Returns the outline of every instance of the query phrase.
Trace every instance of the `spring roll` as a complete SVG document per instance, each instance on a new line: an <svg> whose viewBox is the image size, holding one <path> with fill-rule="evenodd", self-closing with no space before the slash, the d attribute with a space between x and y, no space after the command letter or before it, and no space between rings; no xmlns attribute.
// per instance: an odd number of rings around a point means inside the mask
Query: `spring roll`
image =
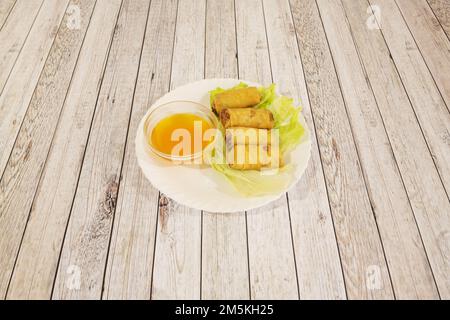
<svg viewBox="0 0 450 320"><path fill-rule="evenodd" d="M252 128L240 127L230 128L226 129L226 141L227 145L238 145L242 144L255 145L271 145L271 140L272 130Z"/></svg>
<svg viewBox="0 0 450 320"><path fill-rule="evenodd" d="M247 87L249 88L232 89L216 95L213 102L213 107L217 114L220 114L221 111L226 108L232 109L235 108L245 108L252 107L256 105L261 101L261 97L256 87Z"/></svg>
<svg viewBox="0 0 450 320"><path fill-rule="evenodd" d="M236 109L223 109L220 114L220 119L225 129L232 127L242 127L262 129L272 129L274 126L274 121L273 114L269 111L264 109L244 108L238 108Z"/></svg>
<svg viewBox="0 0 450 320"><path fill-rule="evenodd" d="M237 145L227 150L227 162L230 168L237 170L258 170L283 167L283 163L280 156L278 152L272 152L272 146L254 145Z"/></svg>

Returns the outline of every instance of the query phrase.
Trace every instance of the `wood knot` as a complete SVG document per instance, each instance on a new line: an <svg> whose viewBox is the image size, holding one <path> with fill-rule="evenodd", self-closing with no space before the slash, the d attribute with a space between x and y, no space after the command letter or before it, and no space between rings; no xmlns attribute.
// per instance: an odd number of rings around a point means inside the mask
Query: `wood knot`
<svg viewBox="0 0 450 320"><path fill-rule="evenodd" d="M115 211L116 206L117 202L118 184L116 181L116 176L113 176L108 183L106 188L105 195L104 199L101 206L103 214L107 216L108 217L112 215Z"/></svg>
<svg viewBox="0 0 450 320"><path fill-rule="evenodd" d="M340 160L340 153L335 139L333 137L332 139L332 148L334 153L337 160Z"/></svg>
<svg viewBox="0 0 450 320"><path fill-rule="evenodd" d="M161 229L164 230L167 224L168 218L169 218L170 206L170 202L168 198L165 195L161 194L159 201L159 220L161 225Z"/></svg>
<svg viewBox="0 0 450 320"><path fill-rule="evenodd" d="M24 161L26 161L30 158L29 157L31 151L32 145L32 141L30 140L25 150L24 157Z"/></svg>
<svg viewBox="0 0 450 320"><path fill-rule="evenodd" d="M320 211L318 215L319 221L320 222L324 222L326 219L325 215L321 212Z"/></svg>

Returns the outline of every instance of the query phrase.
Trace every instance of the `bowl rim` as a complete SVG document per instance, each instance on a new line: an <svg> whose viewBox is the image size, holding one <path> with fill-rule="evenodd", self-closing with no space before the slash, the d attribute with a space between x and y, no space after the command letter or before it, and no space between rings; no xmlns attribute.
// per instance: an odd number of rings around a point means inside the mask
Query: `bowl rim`
<svg viewBox="0 0 450 320"><path fill-rule="evenodd" d="M212 126L212 128L218 130L218 120L215 114L210 108L203 104L195 101L187 100L172 100L159 105L153 105L149 110L148 114L145 116L143 125L144 141L147 150L151 151L154 154L159 157L172 162L181 162L192 161L199 158L203 155L204 148L199 152L183 156L176 156L162 152L156 149L153 145L151 141L148 137L153 131L148 132L149 124L152 117L157 112L170 105L177 103L188 103L196 106L202 113L206 115L205 120L209 122ZM177 112L169 114L161 119L161 120L175 114L190 113L189 111L185 112ZM214 142L217 136L207 145L209 145Z"/></svg>

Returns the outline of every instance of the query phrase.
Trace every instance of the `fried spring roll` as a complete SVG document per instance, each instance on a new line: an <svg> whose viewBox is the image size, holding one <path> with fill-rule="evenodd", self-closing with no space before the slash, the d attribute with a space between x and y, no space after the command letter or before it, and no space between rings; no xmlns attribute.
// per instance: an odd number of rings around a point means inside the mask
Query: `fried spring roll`
<svg viewBox="0 0 450 320"><path fill-rule="evenodd" d="M220 119L225 129L232 127L242 127L262 129L272 129L274 126L274 120L273 115L270 111L262 109L244 108L239 108L235 109L223 109L220 113Z"/></svg>
<svg viewBox="0 0 450 320"><path fill-rule="evenodd" d="M228 145L238 145L242 144L255 145L271 145L271 137L272 131L265 129L250 128L242 127L235 127L226 129L226 141Z"/></svg>
<svg viewBox="0 0 450 320"><path fill-rule="evenodd" d="M272 146L246 145L237 145L227 150L227 161L230 168L237 170L258 170L282 167L283 163L280 156L278 152L272 152Z"/></svg>
<svg viewBox="0 0 450 320"><path fill-rule="evenodd" d="M252 107L256 105L261 101L261 97L256 87L247 87L249 88L232 89L216 95L216 96L213 102L213 107L218 115L221 111L226 108L232 109L233 108L245 108Z"/></svg>

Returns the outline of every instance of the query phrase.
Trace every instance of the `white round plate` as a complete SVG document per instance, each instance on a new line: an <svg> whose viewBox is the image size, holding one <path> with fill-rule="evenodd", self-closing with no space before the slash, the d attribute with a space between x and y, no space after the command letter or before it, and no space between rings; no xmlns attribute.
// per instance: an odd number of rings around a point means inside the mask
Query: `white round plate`
<svg viewBox="0 0 450 320"><path fill-rule="evenodd" d="M154 155L149 154L145 149L146 139L143 132L144 120L152 109L167 102L179 100L186 100L198 102L209 107L209 92L217 87L230 88L243 81L251 86L261 86L260 84L234 79L206 79L179 87L165 95L157 101L150 108L139 124L135 143L138 162L145 176L152 184L156 188L169 197L181 204L196 209L212 212L236 212L250 210L267 204L272 201L276 200L297 183L306 169L310 156L311 143L309 131L303 117L300 116L301 123L305 128L305 133L300 144L291 152L290 161L294 167L292 183L288 188L275 194L253 197L246 197L237 192L225 177L208 167L200 169L187 166L173 164Z"/></svg>

